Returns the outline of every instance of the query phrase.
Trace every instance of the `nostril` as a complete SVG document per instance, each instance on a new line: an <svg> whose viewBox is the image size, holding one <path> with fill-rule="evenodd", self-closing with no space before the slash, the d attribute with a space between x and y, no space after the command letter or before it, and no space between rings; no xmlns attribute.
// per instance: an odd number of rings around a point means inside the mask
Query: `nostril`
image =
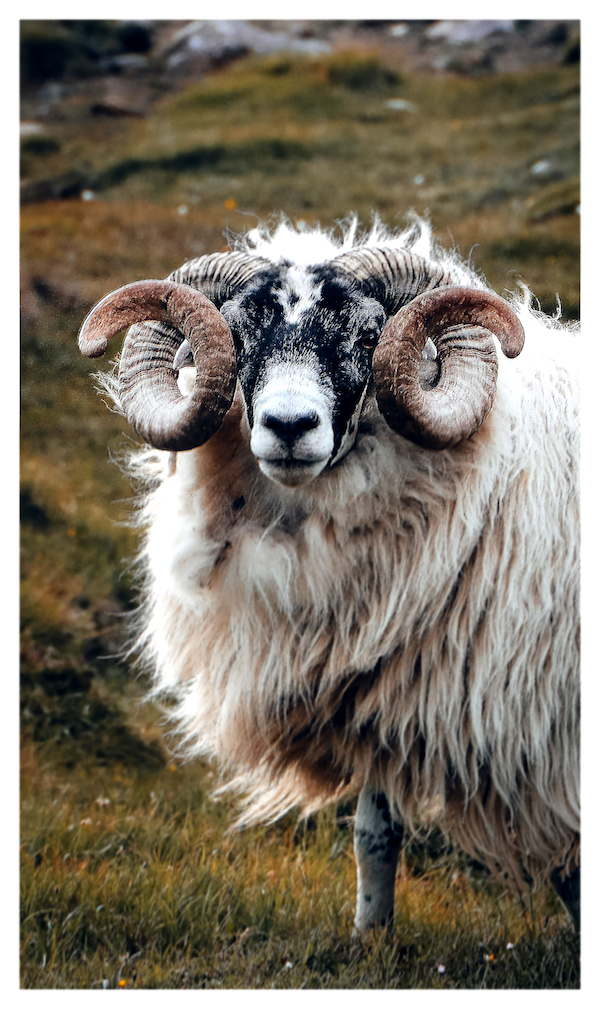
<svg viewBox="0 0 600 1009"><path fill-rule="evenodd" d="M315 429L319 424L319 416L316 410L312 410L299 414L280 414L272 412L266 412L262 418L263 425L270 430L281 440L291 443L309 431Z"/></svg>

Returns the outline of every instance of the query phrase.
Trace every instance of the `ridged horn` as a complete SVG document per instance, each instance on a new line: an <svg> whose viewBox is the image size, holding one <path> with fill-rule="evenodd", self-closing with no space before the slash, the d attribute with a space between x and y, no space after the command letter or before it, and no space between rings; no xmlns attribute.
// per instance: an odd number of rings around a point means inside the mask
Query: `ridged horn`
<svg viewBox="0 0 600 1009"><path fill-rule="evenodd" d="M381 412L393 430L419 445L436 450L449 447L471 436L481 425L490 411L495 397L498 362L492 333L499 339L502 351L509 359L521 353L524 342L524 331L518 317L504 300L492 292L464 287L444 287L419 295L388 321L374 354L373 367L376 395ZM439 376L433 388L425 389L419 379L423 350L429 337L437 348Z"/></svg>
<svg viewBox="0 0 600 1009"><path fill-rule="evenodd" d="M169 275L168 279L178 283L186 284L200 291L220 309L223 303L228 300L251 280L255 275L271 265L267 259L257 255L240 251L231 251L210 254L188 261Z"/></svg>
<svg viewBox="0 0 600 1009"><path fill-rule="evenodd" d="M383 247L365 247L341 254L333 260L333 264L357 282L365 292L379 301L390 315L396 313L400 308L425 291L453 284L454 280L451 273L407 249L395 249Z"/></svg>
<svg viewBox="0 0 600 1009"><path fill-rule="evenodd" d="M84 322L80 335L80 349L89 356L100 356L105 352L108 339L127 327L132 327L124 342L118 375L119 393L124 412L138 433L153 447L179 452L202 445L217 430L231 403L235 388L235 352L229 328L218 309L270 263L265 258L249 253L232 251L210 254L186 262L164 281L146 281L128 285L102 300ZM175 356L184 339L190 343L196 369L196 383L193 395L183 397L179 391L173 366Z"/></svg>
<svg viewBox="0 0 600 1009"><path fill-rule="evenodd" d="M127 419L142 438L155 448L173 451L183 451L204 444L218 429L232 402L236 383L236 353L229 326L214 304L201 293L188 285L166 280L148 280L127 285L106 296L87 316L79 334L79 347L86 356L97 357L104 353L109 339L131 325L121 356L118 378L120 400ZM183 337L189 340L196 368L195 387L190 396L183 396L178 387L172 361ZM151 319L161 325L134 325Z"/></svg>

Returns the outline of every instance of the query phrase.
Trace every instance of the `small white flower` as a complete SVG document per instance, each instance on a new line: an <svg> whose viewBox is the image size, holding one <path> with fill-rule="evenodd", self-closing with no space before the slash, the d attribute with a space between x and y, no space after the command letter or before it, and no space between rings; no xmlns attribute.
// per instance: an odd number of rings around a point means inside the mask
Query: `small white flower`
<svg viewBox="0 0 600 1009"><path fill-rule="evenodd" d="M437 970L439 971L437 972L441 974L445 973L446 968L445 965L441 964L439 964Z"/></svg>

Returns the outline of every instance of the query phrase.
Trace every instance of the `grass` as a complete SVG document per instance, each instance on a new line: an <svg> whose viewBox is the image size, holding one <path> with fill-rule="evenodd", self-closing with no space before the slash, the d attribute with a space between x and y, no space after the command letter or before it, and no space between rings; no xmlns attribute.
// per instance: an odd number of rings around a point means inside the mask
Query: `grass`
<svg viewBox="0 0 600 1009"><path fill-rule="evenodd" d="M26 764L37 760L32 749L25 756L22 823L22 896L23 986L70 988L110 987L149 988L578 988L578 942L551 893L522 904L488 881L482 882L457 855L409 862L397 884L397 933L352 941L354 869L346 810L331 810L302 825L289 816L272 827L230 835L226 829L234 813L227 802L216 804L209 796L215 777L208 767L180 767L173 763L150 773L119 766L107 771L67 774Z"/></svg>
<svg viewBox="0 0 600 1009"><path fill-rule="evenodd" d="M136 538L126 523L132 489L115 460L131 442L131 434L95 393L89 364L76 350L76 331L91 304L113 288L135 279L164 276L186 259L226 247L225 229L243 230L281 210L293 220L330 225L355 209L366 225L375 209L389 225L400 225L406 211L429 212L440 239L468 254L499 292L525 279L545 310L554 311L558 292L566 318L578 317L578 67L572 66L491 78L412 77L368 51L312 59L282 56L243 60L163 97L146 119L101 119L80 96L65 101L43 138L28 138L23 145L22 273L23 283L21 475L22 963L23 988L576 988L579 983L579 945L552 891L521 900L506 894L472 863L433 844L409 847L397 886L397 932L356 942L351 938L355 882L348 804L299 825L291 815L273 826L229 835L233 804L210 799L216 771L201 763L183 767L172 757L159 710L139 704L144 688L124 658L126 616L135 607L135 585L125 560L136 551Z"/></svg>
<svg viewBox="0 0 600 1009"><path fill-rule="evenodd" d="M389 223L399 223L408 209L429 213L443 239L460 245L465 256L475 246L474 260L499 290L514 283L514 270L528 282L544 306L554 306L557 290L569 318L577 315L579 219L575 211L579 200L578 66L568 66L474 80L452 77L406 77L399 67L387 66L369 52L314 58L282 56L244 60L164 98L144 120L99 122L88 114L84 102L74 101L62 124L57 123L37 154L25 140L24 175L26 187L45 179L77 174L76 192L88 187L98 200L128 204L112 214L130 220L129 205L160 205L160 217L181 207L207 221L244 229L253 215L264 217L283 208L290 216L329 224L355 210L367 224L374 209ZM77 235L86 238L85 258L95 252L95 269L109 274L115 262L91 236L101 211L88 205L81 212ZM505 261L487 251L495 239L529 237L530 246ZM140 245L120 243L123 276ZM569 246L564 260L545 254L546 242ZM192 223L191 217L178 229L184 236ZM26 231L37 251L41 238ZM222 214L226 203L238 211ZM175 252L167 267L181 261ZM188 255L184 237L179 252ZM151 248L168 249L161 240ZM67 222L56 222L64 235Z"/></svg>

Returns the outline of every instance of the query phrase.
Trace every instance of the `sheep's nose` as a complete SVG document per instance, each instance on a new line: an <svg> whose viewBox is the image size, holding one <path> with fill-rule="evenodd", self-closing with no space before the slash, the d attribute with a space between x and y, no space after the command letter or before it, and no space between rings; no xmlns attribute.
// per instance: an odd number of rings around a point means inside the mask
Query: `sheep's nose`
<svg viewBox="0 0 600 1009"><path fill-rule="evenodd" d="M250 416L251 430L250 449L259 462L263 473L282 483L292 486L304 481L306 475L310 470L311 478L323 469L332 453L334 445L334 434L331 419L331 403L317 382L303 382L301 374L293 384L287 376L284 380L272 379L261 391L254 406L254 413ZM300 472L304 473L303 480L298 479ZM285 472L285 480L280 476Z"/></svg>
<svg viewBox="0 0 600 1009"><path fill-rule="evenodd" d="M297 413L266 411L261 418L262 424L284 443L291 445L304 434L314 429L319 425L320 419L316 410L312 409L302 413Z"/></svg>

